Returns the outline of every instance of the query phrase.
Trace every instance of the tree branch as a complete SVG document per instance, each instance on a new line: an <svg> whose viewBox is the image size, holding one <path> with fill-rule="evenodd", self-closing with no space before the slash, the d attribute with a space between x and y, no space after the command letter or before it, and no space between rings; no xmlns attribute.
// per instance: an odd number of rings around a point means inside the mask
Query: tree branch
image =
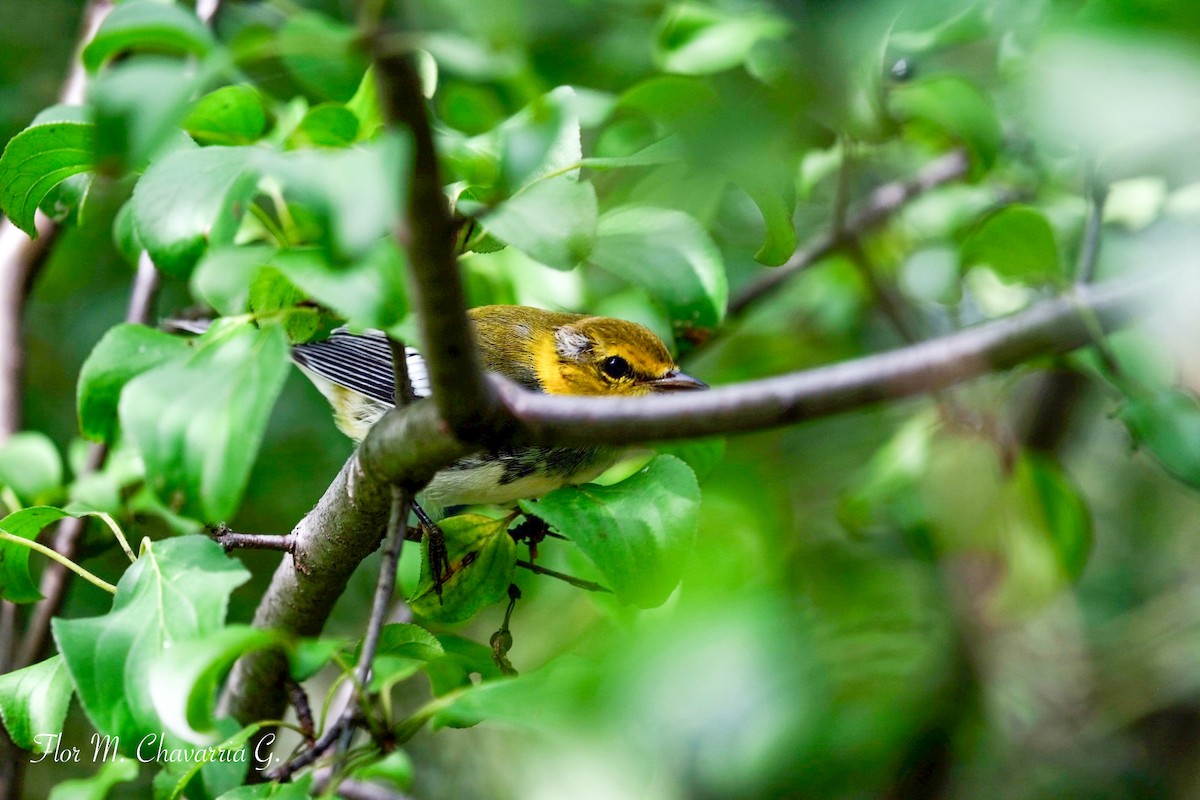
<svg viewBox="0 0 1200 800"><path fill-rule="evenodd" d="M792 276L814 264L837 250L846 236L859 236L882 223L909 201L934 188L962 177L969 169L969 160L964 150L956 150L929 163L912 178L883 185L874 190L864 205L851 214L843 223L804 244L783 265L764 272L761 277L747 285L731 299L728 309L730 315L737 315Z"/></svg>

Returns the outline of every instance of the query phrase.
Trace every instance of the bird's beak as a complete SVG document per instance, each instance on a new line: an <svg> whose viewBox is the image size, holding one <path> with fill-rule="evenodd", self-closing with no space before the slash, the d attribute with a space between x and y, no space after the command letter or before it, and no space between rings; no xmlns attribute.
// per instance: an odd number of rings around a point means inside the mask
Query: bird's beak
<svg viewBox="0 0 1200 800"><path fill-rule="evenodd" d="M668 392L709 389L707 384L695 378L676 370L672 370L664 375L647 383L655 392Z"/></svg>

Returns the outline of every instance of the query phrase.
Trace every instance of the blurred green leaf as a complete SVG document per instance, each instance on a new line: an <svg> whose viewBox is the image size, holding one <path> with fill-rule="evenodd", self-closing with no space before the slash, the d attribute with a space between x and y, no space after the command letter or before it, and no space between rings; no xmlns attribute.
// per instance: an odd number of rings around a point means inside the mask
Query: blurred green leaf
<svg viewBox="0 0 1200 800"><path fill-rule="evenodd" d="M632 477L612 486L570 486L557 489L539 500L520 500L522 511L542 519L576 543L601 572L607 585L624 601L647 609L664 603L678 582L696 533L700 494L695 475L686 464L673 456L659 455Z"/></svg>
<svg viewBox="0 0 1200 800"><path fill-rule="evenodd" d="M889 106L891 113L903 120L918 121L931 126L952 140L966 146L978 162L985 168L989 167L995 160L1002 143L1002 131L990 99L971 83L956 75L938 75L894 86L889 95Z"/></svg>
<svg viewBox="0 0 1200 800"><path fill-rule="evenodd" d="M113 66L94 78L89 87L89 100L93 107L96 126L95 155L97 169L107 174L120 175L132 168L141 168L157 153L192 143L177 128L186 114L192 94L207 80L203 74L198 75L180 62L152 56L141 56Z"/></svg>
<svg viewBox="0 0 1200 800"><path fill-rule="evenodd" d="M214 708L220 681L239 657L251 652L281 646L285 641L279 632L243 625L233 625L207 632L200 638L177 640L151 660L146 678L150 698L165 730L187 742L207 747L220 742L223 737L217 732Z"/></svg>
<svg viewBox="0 0 1200 800"><path fill-rule="evenodd" d="M558 269L571 270L589 255L595 239L597 222L597 201L592 184L561 176L534 183L502 203L482 219L486 229L498 239L522 251L538 262Z"/></svg>
<svg viewBox="0 0 1200 800"><path fill-rule="evenodd" d="M137 760L130 758L119 758L103 762L95 775L88 778L63 781L57 784L50 793L48 800L105 800L117 784L133 781L138 777L140 766Z"/></svg>
<svg viewBox="0 0 1200 800"><path fill-rule="evenodd" d="M265 131L267 122L262 95L251 85L245 83L222 87L199 98L193 105L181 125L186 132L201 144L232 145L246 145L257 141Z"/></svg>
<svg viewBox="0 0 1200 800"><path fill-rule="evenodd" d="M445 652L441 657L431 660L425 668L434 694L440 696L454 690L472 685L471 674L478 674L484 681L501 678L502 674L494 662L491 648L484 644L453 635L441 635L437 639Z"/></svg>
<svg viewBox="0 0 1200 800"><path fill-rule="evenodd" d="M1166 389L1144 397L1130 397L1120 408L1119 415L1135 441L1149 450L1167 472L1188 486L1200 489L1200 400L1193 394L1184 390Z"/></svg>
<svg viewBox="0 0 1200 800"><path fill-rule="evenodd" d="M308 111L298 126L289 137L288 144L293 147L317 146L322 147L344 147L354 142L359 135L359 117L344 105L329 103L316 105Z"/></svg>
<svg viewBox="0 0 1200 800"><path fill-rule="evenodd" d="M61 734L68 707L74 688L61 656L55 655L49 659L22 669L0 675L0 716L12 741L19 748L39 753L55 749L47 737Z"/></svg>
<svg viewBox="0 0 1200 800"><path fill-rule="evenodd" d="M754 256L757 262L770 266L783 265L797 249L798 237L793 220L796 203L795 192L790 181L784 182L782 186L775 186L765 181L740 181L742 187L752 199L762 215L766 231L765 239Z"/></svg>
<svg viewBox="0 0 1200 800"><path fill-rule="evenodd" d="M450 574L441 587L441 597L436 591L428 557L428 537L422 542L422 561L420 578L407 601L415 614L432 621L456 622L468 619L481 609L504 598L515 571L516 545L507 532L509 521L505 519L492 519L474 513L447 518L438 524L444 531Z"/></svg>
<svg viewBox="0 0 1200 800"><path fill-rule="evenodd" d="M1078 579L1086 566L1093 540L1091 514L1078 489L1070 483L1062 469L1051 459L1028 454L1017 463L1015 480L1027 489L1032 485L1045 516L1047 530L1051 537L1060 562L1069 581Z"/></svg>
<svg viewBox="0 0 1200 800"><path fill-rule="evenodd" d="M13 223L32 238L36 238L35 211L52 189L68 177L92 169L94 164L95 128L93 124L67 119L37 123L25 129L9 140L0 159L0 206ZM78 117L80 112L70 112L66 107L58 106L63 112L60 117Z"/></svg>
<svg viewBox="0 0 1200 800"><path fill-rule="evenodd" d="M240 501L272 408L290 368L288 342L278 325L259 330L247 324L226 325L214 324L197 342L197 348L189 357L173 359L129 381L118 404L122 428L135 441L146 462L147 483L166 504L186 515L213 522L229 519Z"/></svg>
<svg viewBox="0 0 1200 800"><path fill-rule="evenodd" d="M250 147L214 147L178 149L155 161L136 184L132 200L133 221L138 237L159 269L173 277L186 277L207 247L230 244L255 189L261 164L268 151Z"/></svg>
<svg viewBox="0 0 1200 800"><path fill-rule="evenodd" d="M414 766L408 755L403 750L396 750L383 758L358 769L352 773L355 778L366 781L383 781L392 785L401 791L405 791L411 788L414 772Z"/></svg>
<svg viewBox="0 0 1200 800"><path fill-rule="evenodd" d="M658 29L655 45L655 61L666 72L697 75L719 72L742 64L752 49L760 42L784 38L791 28L784 20L758 12L743 10L731 13L707 6L684 2L668 7Z"/></svg>
<svg viewBox="0 0 1200 800"><path fill-rule="evenodd" d="M382 109L378 95L378 79L373 65L365 72L355 93L345 104L345 108L352 112L357 119L358 138L362 140L371 138L385 123Z"/></svg>
<svg viewBox="0 0 1200 800"><path fill-rule="evenodd" d="M726 440L723 436L709 438L685 440L658 445L656 449L659 454L672 456L681 460L694 472L698 481L702 481L724 461L726 453Z"/></svg>
<svg viewBox="0 0 1200 800"><path fill-rule="evenodd" d="M599 218L596 242L589 260L624 279L646 289L667 309L674 323L686 327L713 328L723 319L728 298L728 286L721 254L705 230L691 217L678 211L637 207L621 207L605 213Z"/></svg>
<svg viewBox="0 0 1200 800"><path fill-rule="evenodd" d="M109 329L93 349L81 368L77 392L77 403L80 428L83 435L96 441L109 442L114 441L118 422L117 413L119 398L126 384L138 375L171 361L183 358L191 349L186 339L170 335L142 325L122 324Z"/></svg>
<svg viewBox="0 0 1200 800"><path fill-rule="evenodd" d="M14 433L0 447L0 483L6 484L24 501L33 502L51 495L61 489L63 481L63 466L61 457L53 441L43 433L32 431Z"/></svg>
<svg viewBox="0 0 1200 800"><path fill-rule="evenodd" d="M278 32L273 43L290 72L299 84L318 98L345 103L356 93L368 65L363 49L359 45L357 28L315 13L302 13L290 18Z"/></svg>
<svg viewBox="0 0 1200 800"><path fill-rule="evenodd" d="M288 656L291 678L298 682L306 681L325 667L335 655L347 647L347 642L339 638L322 637L314 639L305 638L295 642L288 652Z"/></svg>
<svg viewBox="0 0 1200 800"><path fill-rule="evenodd" d="M579 120L575 107L575 92L569 87L560 87L539 98L498 127L489 137L494 135L504 184L508 193L514 193L537 178L578 165L582 157Z"/></svg>
<svg viewBox="0 0 1200 800"><path fill-rule="evenodd" d="M209 250L198 264L191 277L190 284L192 291L222 315L229 316L247 312L250 308L250 285L259 268L269 265L277 252L275 248L265 245L243 245Z"/></svg>
<svg viewBox="0 0 1200 800"><path fill-rule="evenodd" d="M227 557L220 546L206 536L188 536L153 543L145 541L137 561L121 578L111 611L96 617L73 619L55 618L52 625L54 638L70 672L86 714L99 733L120 738L122 752L131 753L143 737L163 732L163 721L156 710L148 676L156 659L179 643L217 635L224 623L230 593L251 577L238 562Z"/></svg>
<svg viewBox="0 0 1200 800"><path fill-rule="evenodd" d="M106 61L128 51L170 52L184 54L203 55L213 47L213 39L207 28L192 11L171 3L163 3L156 0L127 0L116 6L104 19L96 33L82 54L83 63L88 70L94 72Z"/></svg>
<svg viewBox="0 0 1200 800"><path fill-rule="evenodd" d="M311 796L310 792L313 776L310 772L299 776L293 781L286 783L270 782L239 787L220 795L218 800L308 800Z"/></svg>
<svg viewBox="0 0 1200 800"><path fill-rule="evenodd" d="M1009 280L1040 284L1063 279L1063 272L1053 231L1045 216L1035 208L1014 204L989 216L963 243L960 263L964 272L972 266L981 265L989 266L998 275Z"/></svg>

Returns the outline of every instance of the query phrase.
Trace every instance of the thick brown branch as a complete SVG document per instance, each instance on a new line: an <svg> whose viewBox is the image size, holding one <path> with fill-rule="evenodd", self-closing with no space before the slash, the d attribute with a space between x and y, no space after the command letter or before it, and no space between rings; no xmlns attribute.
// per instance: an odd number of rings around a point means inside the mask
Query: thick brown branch
<svg viewBox="0 0 1200 800"><path fill-rule="evenodd" d="M969 161L965 151L956 150L924 166L912 179L885 184L876 189L863 206L849 215L842 225L820 235L803 245L781 266L764 272L761 277L747 285L731 300L728 311L732 315L738 314L795 274L809 267L832 253L840 246L843 236L858 236L881 224L910 200L938 186L960 178L967 173Z"/></svg>
<svg viewBox="0 0 1200 800"><path fill-rule="evenodd" d="M493 397L484 379L479 356L466 312L466 303L454 245L454 226L440 175L434 143L418 75L407 55L381 54L377 57L381 93L387 118L409 129L415 151L409 185L406 234L416 309L421 326L421 347L428 367L433 397L451 429L464 438L477 438Z"/></svg>

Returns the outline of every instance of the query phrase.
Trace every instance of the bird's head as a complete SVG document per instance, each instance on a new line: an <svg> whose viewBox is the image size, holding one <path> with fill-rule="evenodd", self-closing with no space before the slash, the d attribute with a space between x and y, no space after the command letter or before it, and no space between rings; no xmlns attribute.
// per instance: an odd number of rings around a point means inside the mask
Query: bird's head
<svg viewBox="0 0 1200 800"><path fill-rule="evenodd" d="M536 372L544 391L554 394L637 396L663 392L706 389L706 384L681 372L658 336L640 324L606 317L583 317L557 324L538 350Z"/></svg>

